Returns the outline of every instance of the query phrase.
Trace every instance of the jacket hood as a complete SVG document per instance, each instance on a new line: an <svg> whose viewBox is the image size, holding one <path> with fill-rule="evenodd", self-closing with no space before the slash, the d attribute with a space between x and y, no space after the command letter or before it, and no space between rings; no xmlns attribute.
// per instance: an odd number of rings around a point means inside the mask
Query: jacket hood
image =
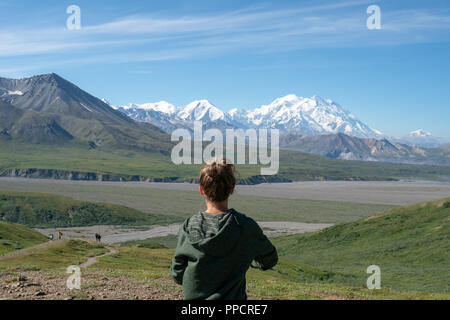
<svg viewBox="0 0 450 320"><path fill-rule="evenodd" d="M200 219L194 219L194 217L189 218L183 225L183 230L186 234L189 243L195 248L206 254L213 256L220 257L224 256L230 253L238 243L241 236L242 228L236 216L236 211L232 209L228 213L221 217L223 218L219 223L219 216L209 217L212 219L217 219L217 229L213 230L207 230L209 227L205 221ZM201 215L205 213L200 213L197 215Z"/></svg>

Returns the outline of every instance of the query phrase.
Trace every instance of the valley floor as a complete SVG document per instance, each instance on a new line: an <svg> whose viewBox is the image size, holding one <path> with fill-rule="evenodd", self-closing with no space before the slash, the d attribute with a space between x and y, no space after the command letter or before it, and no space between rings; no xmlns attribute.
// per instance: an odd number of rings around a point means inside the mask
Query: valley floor
<svg viewBox="0 0 450 320"><path fill-rule="evenodd" d="M266 197L300 199L336 201L392 205L400 205L443 198L450 195L450 182L424 181L303 181L305 182L282 183L266 183L255 185L236 185L236 194ZM121 182L76 181L66 180L42 179L10 178L0 177L0 189L7 189L48 192L66 194L70 192L73 197L81 199L81 188L87 187L98 192L93 195L99 195L107 190L122 189L124 195L127 189L131 191L138 190L161 190L198 191L198 185L187 183ZM86 198L85 200L91 200L91 198Z"/></svg>
<svg viewBox="0 0 450 320"><path fill-rule="evenodd" d="M136 228L129 228L120 226L108 225L103 225L83 227L61 228L48 228L42 229L38 228L34 229L46 235L56 235L60 230L65 238L75 238L88 240L92 240L97 232L102 235L102 242L111 243L118 243L135 240L141 240L159 237L164 237L177 234L181 224L172 224L165 226L158 225L148 226L140 226ZM285 222L275 221L273 222L261 222L259 223L267 236L271 237L285 235L297 234L307 232L311 232L323 229L333 224L317 224L313 223Z"/></svg>

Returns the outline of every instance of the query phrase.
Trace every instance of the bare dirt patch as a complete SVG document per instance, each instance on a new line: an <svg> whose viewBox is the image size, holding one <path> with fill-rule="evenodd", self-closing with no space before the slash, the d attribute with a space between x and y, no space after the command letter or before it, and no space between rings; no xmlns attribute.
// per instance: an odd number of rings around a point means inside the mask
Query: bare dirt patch
<svg viewBox="0 0 450 320"><path fill-rule="evenodd" d="M82 275L82 284L80 290L69 290L66 285L68 275L60 275L49 273L42 271L34 271L20 270L13 272L4 272L0 273L0 299L7 300L13 299L22 300L66 300L79 299L102 300L175 300L183 298L182 292L170 279L166 278L147 280L139 280L132 277L122 275L118 276L112 276L106 271L83 270Z"/></svg>

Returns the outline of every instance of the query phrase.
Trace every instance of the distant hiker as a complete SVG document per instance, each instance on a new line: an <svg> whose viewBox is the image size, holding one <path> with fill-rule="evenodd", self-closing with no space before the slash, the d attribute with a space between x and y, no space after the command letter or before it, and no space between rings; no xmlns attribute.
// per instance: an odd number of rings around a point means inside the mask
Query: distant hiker
<svg viewBox="0 0 450 320"><path fill-rule="evenodd" d="M54 239L54 235L52 234L49 235L50 240L53 240Z"/></svg>
<svg viewBox="0 0 450 320"><path fill-rule="evenodd" d="M276 249L264 234L258 224L252 219L228 207L228 198L233 193L236 182L234 165L224 160L216 160L205 164L200 173L199 190L201 195L205 198L206 210L198 213L186 220L179 231L177 247L172 262L170 273L175 282L182 285L185 299L235 299L243 300L247 298L245 274L250 266L264 270L272 268L279 261Z"/></svg>
<svg viewBox="0 0 450 320"><path fill-rule="evenodd" d="M101 235L97 233L96 232L95 237L97 242L101 242Z"/></svg>
<svg viewBox="0 0 450 320"><path fill-rule="evenodd" d="M63 233L62 232L58 232L58 239L62 239Z"/></svg>

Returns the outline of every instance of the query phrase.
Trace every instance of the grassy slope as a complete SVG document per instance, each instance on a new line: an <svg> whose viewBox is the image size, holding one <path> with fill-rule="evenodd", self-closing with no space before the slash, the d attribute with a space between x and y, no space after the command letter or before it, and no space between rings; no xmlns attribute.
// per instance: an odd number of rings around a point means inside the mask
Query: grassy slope
<svg viewBox="0 0 450 320"><path fill-rule="evenodd" d="M162 224L180 221L180 218L167 215L154 215L141 212L135 209L111 204L82 202L74 199L62 196L35 192L5 191L0 191L0 217L3 221L19 223L34 227L56 227L83 226L99 224L126 225L141 225Z"/></svg>
<svg viewBox="0 0 450 320"><path fill-rule="evenodd" d="M248 293L250 298L257 299L350 299L358 298L363 299L417 299L450 298L450 295L437 295L415 292L403 292L386 289L380 290L370 290L362 288L357 288L336 284L309 284L302 281L298 281L288 274L289 270L292 266L286 260L282 259L277 267L273 270L263 272L258 270L250 269L247 274L248 284ZM119 247L119 253L114 255L108 256L100 259L100 262L91 267L100 270L109 270L109 274L120 275L126 275L142 279L146 279L151 281L168 277L168 269L170 265L173 253L173 249L151 249L132 247Z"/></svg>
<svg viewBox="0 0 450 320"><path fill-rule="evenodd" d="M186 218L204 208L204 201L197 191L168 190L153 188L145 188L136 186L108 185L66 183L62 184L34 181L0 181L0 188L36 191L38 190L57 194L66 195L83 201L110 202L134 208L140 211L152 214L174 215ZM231 196L230 205L259 221L290 221L320 223L337 223L351 221L381 212L392 207L387 205L353 203L349 202L296 199L288 199L263 197L237 194Z"/></svg>
<svg viewBox="0 0 450 320"><path fill-rule="evenodd" d="M24 248L48 241L48 238L42 234L34 230L22 225L11 223L4 222L0 222L0 255L16 250Z"/></svg>
<svg viewBox="0 0 450 320"><path fill-rule="evenodd" d="M275 240L280 255L295 262L290 273L305 281L316 282L333 282L360 287L364 286L367 278L366 269L369 265L375 264L381 268L381 279L382 287L400 290L414 290L418 291L450 293L450 198L442 200L395 208L378 215L360 220L331 227L314 233L282 237Z"/></svg>
<svg viewBox="0 0 450 320"><path fill-rule="evenodd" d="M170 157L157 153L148 153L131 151L90 149L76 145L62 145L57 147L49 145L36 145L24 144L16 142L0 141L0 171L11 168L29 168L56 169L119 175L138 175L156 178L174 177L181 181L188 179L197 178L200 167L199 165L183 165L177 166L172 163ZM383 180L397 178L439 179L450 179L450 167L426 166L338 160L315 155L291 151L281 150L279 177L298 181L303 180L348 180L352 179L373 180ZM260 165L239 165L238 170L242 178L260 174Z"/></svg>

